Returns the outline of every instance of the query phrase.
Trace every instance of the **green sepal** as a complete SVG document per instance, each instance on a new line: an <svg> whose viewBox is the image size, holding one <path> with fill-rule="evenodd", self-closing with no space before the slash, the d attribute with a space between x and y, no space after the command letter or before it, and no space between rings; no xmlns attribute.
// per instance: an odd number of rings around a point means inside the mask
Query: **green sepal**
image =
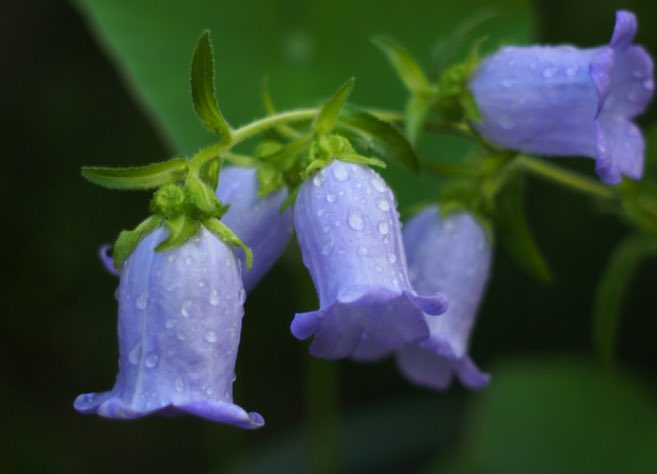
<svg viewBox="0 0 657 474"><path fill-rule="evenodd" d="M407 138L394 126L366 112L354 109L344 109L341 115L340 120L336 128L336 132L346 137L362 156L376 156L387 162L393 163L416 173L420 171L420 160Z"/></svg>
<svg viewBox="0 0 657 474"><path fill-rule="evenodd" d="M599 283L594 301L593 316L593 338L595 349L602 362L608 366L612 365L615 351L616 339L623 301L632 279L636 273L639 266L646 258L657 256L657 239L653 236L635 235L626 238L615 248Z"/></svg>
<svg viewBox="0 0 657 474"><path fill-rule="evenodd" d="M285 186L285 182L283 174L279 168L267 163L260 163L260 164L257 170L257 177L259 185L258 188L258 196L263 197Z"/></svg>
<svg viewBox="0 0 657 474"><path fill-rule="evenodd" d="M154 194L150 204L150 209L152 213L166 218L176 217L186 212L186 195L185 190L182 186L175 184L166 184L158 189Z"/></svg>
<svg viewBox="0 0 657 474"><path fill-rule="evenodd" d="M229 125L218 107L215 93L214 78L214 60L212 46L210 38L210 33L206 29L199 39L194 52L191 67L191 87L192 99L195 111L201 121L207 129L219 135L223 140L229 141L232 133Z"/></svg>
<svg viewBox="0 0 657 474"><path fill-rule="evenodd" d="M420 92L424 92L432 87L429 82L422 69L408 51L402 46L394 40L388 37L378 36L370 39L384 54L404 85L410 91L415 93Z"/></svg>
<svg viewBox="0 0 657 474"><path fill-rule="evenodd" d="M223 206L216 196L214 189L209 186L196 176L190 175L186 182L186 199L192 211L199 214L199 217L222 217Z"/></svg>
<svg viewBox="0 0 657 474"><path fill-rule="evenodd" d="M253 257L252 251L231 229L218 219L214 218L203 220L203 225L211 232L217 236L220 240L229 245L239 247L243 250L246 257L246 264L247 270L251 270Z"/></svg>
<svg viewBox="0 0 657 474"><path fill-rule="evenodd" d="M123 168L101 167L83 167L81 171L82 176L89 181L97 185L112 189L135 190L156 188L168 183L173 183L181 180L185 177L188 167L188 161L182 158L176 158L162 162L142 166Z"/></svg>
<svg viewBox="0 0 657 474"><path fill-rule="evenodd" d="M301 181L300 183L291 188L288 195L279 208L279 212L282 213L290 206L295 202L298 195L301 189L302 183Z"/></svg>
<svg viewBox="0 0 657 474"><path fill-rule="evenodd" d="M159 244L155 249L156 252L165 252L180 246L196 235L200 227L200 221L196 219L183 214L174 218L165 219L165 225L169 233L166 239Z"/></svg>
<svg viewBox="0 0 657 474"><path fill-rule="evenodd" d="M290 169L295 163L297 157L308 148L314 137L314 133L307 133L295 139L283 146L268 154L257 157L262 162L271 164L283 170Z"/></svg>
<svg viewBox="0 0 657 474"><path fill-rule="evenodd" d="M199 172L199 176L202 181L208 185L211 189L216 189L218 185L220 170L221 172L222 161L220 157L211 160L204 164Z"/></svg>
<svg viewBox="0 0 657 474"><path fill-rule="evenodd" d="M331 132L337 123L339 115L345 102L351 93L356 79L352 77L345 82L327 102L326 102L317 115L313 124L313 129L319 134L323 134Z"/></svg>
<svg viewBox="0 0 657 474"><path fill-rule="evenodd" d="M157 216L151 216L144 220L133 230L125 230L120 233L115 242L113 249L113 259L114 267L118 270L123 262L129 257L143 238L157 228L160 224L162 219Z"/></svg>
<svg viewBox="0 0 657 474"><path fill-rule="evenodd" d="M509 254L516 262L522 268L530 275L542 282L549 284L552 280L551 272L529 229L523 207L523 182L520 176L515 176L507 181L506 187L499 193L496 203L495 219L497 234Z"/></svg>

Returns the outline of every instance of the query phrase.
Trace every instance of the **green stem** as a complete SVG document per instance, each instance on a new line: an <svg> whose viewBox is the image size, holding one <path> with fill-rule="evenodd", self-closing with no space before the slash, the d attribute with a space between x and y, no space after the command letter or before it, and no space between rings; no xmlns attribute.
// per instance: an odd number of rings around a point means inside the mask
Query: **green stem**
<svg viewBox="0 0 657 474"><path fill-rule="evenodd" d="M262 118L237 129L233 131L229 148L249 138L270 128L280 125L313 119L320 109L314 108L308 108L306 109L300 109L279 113Z"/></svg>
<svg viewBox="0 0 657 474"><path fill-rule="evenodd" d="M607 199L616 199L620 196L615 189L609 186L604 185L592 179L562 168L539 159L523 155L519 155L516 159L517 166L539 177L571 188L588 194Z"/></svg>

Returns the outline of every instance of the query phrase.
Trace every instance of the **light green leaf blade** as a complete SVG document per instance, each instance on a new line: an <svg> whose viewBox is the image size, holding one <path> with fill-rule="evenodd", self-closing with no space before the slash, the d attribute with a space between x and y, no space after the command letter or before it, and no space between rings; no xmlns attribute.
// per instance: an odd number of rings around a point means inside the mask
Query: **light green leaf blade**
<svg viewBox="0 0 657 474"><path fill-rule="evenodd" d="M153 189L164 184L176 182L184 178L187 171L187 160L180 158L174 158L174 159L162 162L136 167L122 168L100 167L83 167L81 173L84 178L97 185L112 189L135 190Z"/></svg>
<svg viewBox="0 0 657 474"><path fill-rule="evenodd" d="M425 91L430 88L430 84L423 71L411 54L401 45L391 38L383 36L372 37L372 42L382 51L405 86L410 91L416 93Z"/></svg>
<svg viewBox="0 0 657 474"><path fill-rule="evenodd" d="M326 103L321 109L315 120L313 127L319 133L328 133L335 127L341 110L345 102L351 93L356 79L352 77L346 81Z"/></svg>
<svg viewBox="0 0 657 474"><path fill-rule="evenodd" d="M637 235L626 238L616 247L599 282L594 303L593 316L593 335L594 345L599 356L608 367L613 363L620 317L624 299L633 278L642 262L646 259L657 255L657 237Z"/></svg>
<svg viewBox="0 0 657 474"><path fill-rule="evenodd" d="M215 94L214 75L214 59L211 41L209 31L206 30L201 36L198 42L193 56L191 68L191 86L192 100L196 113L206 128L223 138L229 138L231 133L230 127L226 121L218 106Z"/></svg>
<svg viewBox="0 0 657 474"><path fill-rule="evenodd" d="M202 223L205 227L219 238L223 242L229 245L241 248L245 255L247 271L251 269L253 258L253 254L251 248L244 243L231 229L222 222L220 220L212 218L213 219L207 219Z"/></svg>
<svg viewBox="0 0 657 474"><path fill-rule="evenodd" d="M127 259L144 237L157 228L157 226L161 224L161 219L158 217L151 216L139 224L135 229L127 231L125 230L120 233L114 245L113 252L113 259L115 268L119 269L122 263Z"/></svg>

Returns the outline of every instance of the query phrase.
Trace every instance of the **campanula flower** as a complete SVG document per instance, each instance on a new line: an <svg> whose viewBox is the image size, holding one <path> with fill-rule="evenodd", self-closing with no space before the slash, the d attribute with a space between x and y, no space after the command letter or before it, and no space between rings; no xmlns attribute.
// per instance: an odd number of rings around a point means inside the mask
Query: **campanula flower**
<svg viewBox="0 0 657 474"><path fill-rule="evenodd" d="M410 281L419 294L431 294L441 290L449 297L449 309L440 317L425 317L430 329L429 339L403 347L396 352L396 361L402 373L414 383L436 389L445 389L450 383L453 375L457 376L466 387L473 388L483 388L491 378L477 368L468 355L468 341L489 274L491 259L491 248L484 231L474 218L468 213L456 213L442 220L437 206L431 206L412 218L404 227L403 235L408 261ZM353 356L359 360L371 360L382 357L390 352L368 340L364 340Z"/></svg>
<svg viewBox="0 0 657 474"><path fill-rule="evenodd" d="M423 313L437 315L446 310L446 299L442 294L418 295L412 290L408 276L398 214L392 193L378 174L366 166L335 160L303 184L297 197L294 212L295 227L304 262L309 271L319 296L320 308L313 312L296 314L290 329L296 338L305 339L315 335L309 351L316 356L331 359L346 357L352 354L363 336L385 348L392 349L429 337L429 329Z"/></svg>
<svg viewBox="0 0 657 474"><path fill-rule="evenodd" d="M255 412L248 413L232 401L232 387L243 312L244 292L237 261L231 249L203 227L198 235L179 247L163 253L155 252L154 248L166 237L166 231L159 228L144 238L122 266L118 292L119 310L119 373L114 388L109 392L82 394L75 400L74 407L82 413L96 413L107 418L122 419L138 418L154 413L170 414L188 413L214 421L251 429L263 426L263 418Z"/></svg>
<svg viewBox="0 0 657 474"><path fill-rule="evenodd" d="M230 208L221 220L253 251L253 264L250 270L246 269L244 252L238 248L234 249L240 260L243 283L246 291L250 292L278 259L285 249L291 237L293 229L291 208L280 213L280 208L288 194L285 188L276 191L264 197L258 197L258 182L255 167L245 167L229 166L221 170L219 183L216 194L221 201L230 204Z"/></svg>
<svg viewBox="0 0 657 474"><path fill-rule="evenodd" d="M653 95L653 61L645 49L632 43L637 31L636 17L631 12L619 11L616 15L616 24L609 45L586 49L564 46L505 47L483 61L471 79L470 86L482 118L475 126L482 135L494 144L514 150L541 155L564 156L580 155L595 158L597 173L604 182L611 184L619 183L622 175L635 179L643 176L644 142L641 132L632 120L645 110Z"/></svg>

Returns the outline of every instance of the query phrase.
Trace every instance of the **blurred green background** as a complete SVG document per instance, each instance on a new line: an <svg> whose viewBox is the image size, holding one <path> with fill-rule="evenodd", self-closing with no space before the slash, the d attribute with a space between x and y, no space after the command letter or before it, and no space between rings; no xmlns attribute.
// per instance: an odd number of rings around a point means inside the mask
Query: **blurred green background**
<svg viewBox="0 0 657 474"><path fill-rule="evenodd" d="M3 156L0 165L6 262L0 293L4 305L0 322L0 473L251 472L255 473L402 472L490 473L657 473L657 320L654 299L657 262L642 265L623 308L617 373L605 373L594 360L591 342L591 307L596 286L612 248L628 231L615 217L599 212L586 198L531 180L526 200L530 224L556 276L552 286L530 280L500 248L472 344L472 356L494 377L490 388L474 395L456 386L443 395L412 387L402 380L391 361L368 365L313 360L287 330L293 314L315 305L311 288L295 244L248 299L237 370L236 402L265 416L267 427L251 433L187 417L120 422L76 414L71 403L78 393L111 388L117 360L115 280L101 269L96 253L99 244L113 240L119 231L140 221L147 213L147 194L108 192L80 179L80 166L144 164L194 150L211 139L194 117L188 92L188 66L196 39L203 28L212 28L218 74L217 89L223 112L234 126L263 115L258 92L263 75L269 76L273 99L280 108L317 103L351 75L358 77L352 101L378 107L401 108L406 93L368 37L382 32L397 38L427 64L435 41L480 9L493 7L501 16L489 25L491 47L503 41L569 42L589 46L609 41L616 7L632 9L640 16L639 41L657 53L657 4L647 1L478 0L385 2L336 0L329 2L243 0L237 3L210 1L81 0L77 1L4 2L0 19L0 88ZM392 168L386 172L403 207L436 193L435 182ZM465 147L453 139L423 137L419 148L424 157L454 159ZM569 165L591 174L591 160L575 160ZM657 119L654 105L641 120L646 125Z"/></svg>

